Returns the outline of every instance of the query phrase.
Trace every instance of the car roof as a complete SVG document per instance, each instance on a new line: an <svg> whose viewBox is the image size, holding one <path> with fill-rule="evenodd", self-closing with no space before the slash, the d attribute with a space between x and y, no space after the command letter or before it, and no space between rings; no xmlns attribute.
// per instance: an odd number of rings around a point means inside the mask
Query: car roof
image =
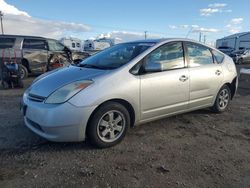
<svg viewBox="0 0 250 188"><path fill-rule="evenodd" d="M139 40L127 42L124 43L141 43L139 42L144 43L154 43L158 44L156 43L175 41L181 41L188 42L192 42L204 45L206 46L206 44L199 42L198 41L186 38L161 38L157 39L149 39Z"/></svg>
<svg viewBox="0 0 250 188"><path fill-rule="evenodd" d="M48 39L43 37L38 36L34 36L20 35L10 35L2 34L1 33L0 38L18 38L19 37L23 38L27 38L42 39Z"/></svg>

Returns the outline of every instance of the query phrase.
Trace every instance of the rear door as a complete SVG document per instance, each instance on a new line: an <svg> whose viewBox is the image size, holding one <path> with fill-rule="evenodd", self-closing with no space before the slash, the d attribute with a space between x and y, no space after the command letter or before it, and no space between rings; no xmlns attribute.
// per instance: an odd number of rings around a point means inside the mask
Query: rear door
<svg viewBox="0 0 250 188"><path fill-rule="evenodd" d="M188 59L188 63L190 79L190 95L189 108L191 109L203 107L211 105L213 101L214 96L216 95L223 80L223 74L222 70L221 65L216 63L212 54L211 49L205 46L198 44L190 42L185 42L187 59Z"/></svg>
<svg viewBox="0 0 250 188"><path fill-rule="evenodd" d="M29 68L31 71L32 72L38 73L42 73L46 71L47 69L48 56L47 49L47 45L46 40L42 39L26 38L23 41L23 58L27 59L27 60L29 64Z"/></svg>

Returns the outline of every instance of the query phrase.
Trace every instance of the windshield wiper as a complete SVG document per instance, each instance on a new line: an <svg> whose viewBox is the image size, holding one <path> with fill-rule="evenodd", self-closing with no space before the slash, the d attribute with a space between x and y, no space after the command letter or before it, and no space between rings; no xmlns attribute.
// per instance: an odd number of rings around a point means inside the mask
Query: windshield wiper
<svg viewBox="0 0 250 188"><path fill-rule="evenodd" d="M101 69L107 69L105 67L97 66L98 65L86 64L80 64L77 66L87 68Z"/></svg>

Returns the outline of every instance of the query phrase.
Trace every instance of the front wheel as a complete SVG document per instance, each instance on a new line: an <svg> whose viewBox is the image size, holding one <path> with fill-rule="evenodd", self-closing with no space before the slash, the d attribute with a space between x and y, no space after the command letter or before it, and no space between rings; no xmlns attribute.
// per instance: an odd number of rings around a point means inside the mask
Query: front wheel
<svg viewBox="0 0 250 188"><path fill-rule="evenodd" d="M107 103L101 106L93 115L90 120L87 130L87 135L89 138L91 143L96 146L100 148L104 148L113 146L117 144L122 141L122 140L125 136L128 129L130 125L130 116L128 110L122 105L116 102L107 102Z"/></svg>
<svg viewBox="0 0 250 188"><path fill-rule="evenodd" d="M219 113L225 111L227 108L231 99L231 92L230 88L226 85L224 85L220 90L217 95L215 102L212 108L211 108L213 112Z"/></svg>

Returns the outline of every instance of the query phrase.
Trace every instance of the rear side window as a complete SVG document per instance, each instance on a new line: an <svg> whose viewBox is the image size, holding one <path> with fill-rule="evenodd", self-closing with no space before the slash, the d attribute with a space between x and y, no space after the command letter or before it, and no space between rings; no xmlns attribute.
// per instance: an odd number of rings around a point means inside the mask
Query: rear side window
<svg viewBox="0 0 250 188"><path fill-rule="evenodd" d="M23 48L30 49L39 49L43 50L46 49L46 45L45 40L33 39L24 39L23 46Z"/></svg>
<svg viewBox="0 0 250 188"><path fill-rule="evenodd" d="M187 54L189 58L189 67L196 67L200 66L209 65L214 63L212 54L209 48L206 47L198 44L191 43L187 43L186 45L187 49Z"/></svg>
<svg viewBox="0 0 250 188"><path fill-rule="evenodd" d="M215 61L220 64L221 63L222 63L224 59L224 55L221 53L215 50L212 50L212 52L215 58Z"/></svg>
<svg viewBox="0 0 250 188"><path fill-rule="evenodd" d="M0 38L0 49L8 48L12 48L13 47L15 42L15 38Z"/></svg>

